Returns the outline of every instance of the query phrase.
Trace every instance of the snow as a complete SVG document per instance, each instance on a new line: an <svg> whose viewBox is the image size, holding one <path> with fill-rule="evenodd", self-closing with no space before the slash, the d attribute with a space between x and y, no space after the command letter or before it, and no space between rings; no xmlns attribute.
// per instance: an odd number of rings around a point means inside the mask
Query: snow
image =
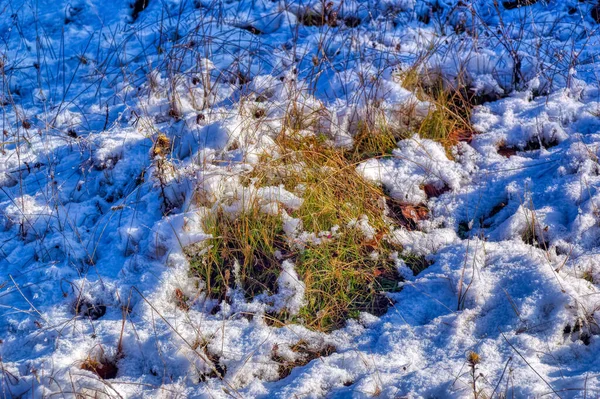
<svg viewBox="0 0 600 399"><path fill-rule="evenodd" d="M0 98L3 134L0 144L0 387L6 397L75 397L75 392L108 397L275 397L280 398L473 397L467 355L472 350L480 355L478 385L487 396L589 398L600 395L599 323L600 241L600 90L598 86L598 26L590 17L591 2L549 0L508 10L490 0L458 1L401 0L333 2L341 27L301 25L305 10L321 11L325 2L243 1L232 2L152 0L133 22L129 3L94 0L13 0L0 3ZM365 161L356 167L367 179L383 185L393 198L413 205L426 204L432 215L413 231L398 228L389 235L409 253L425 257L432 265L415 277L401 258L394 259L404 280L401 291L388 294L395 304L383 317L364 314L331 334L314 332L299 324L269 325L261 315L284 308L297 315L304 301L305 288L292 261L282 259L277 293L247 302L240 291L231 292L231 302L217 303L203 294L204 280L191 276L183 247L208 240L201 221L216 203L234 214L257 200L265 211L300 208L303 197L282 187L242 186L239 176L261 162L263 153L274 155L274 140L292 103L298 106L303 134L320 133L337 146L350 147L360 119L373 112L373 103L391 124L398 123L397 111L408 104L422 114L429 107L400 85L398 74L418 62L422 71L469 83L484 102L473 111L472 122L477 132L471 143L459 143L449 155L439 143L413 136L399 142L390 156ZM292 349L300 340L316 352L332 344L336 351L295 368L281 380L277 357L293 363L300 355ZM89 356L115 358L120 351L117 377L104 381L79 366ZM287 216L283 227L289 239L300 246L329 239L337 230L316 234L303 231L300 220ZM164 157L152 154L159 133L168 136L170 147ZM106 313L97 318L74 311L82 303L85 309L104 304ZM362 217L353 224L371 239L374 228ZM428 199L425 184L446 192ZM348 17L361 18L356 28L344 23ZM509 158L498 152L502 147L515 151ZM514 73L517 59L522 63L517 80ZM185 296L188 310L182 309L180 295Z"/></svg>
<svg viewBox="0 0 600 399"><path fill-rule="evenodd" d="M451 189L458 189L464 174L461 166L449 160L441 144L415 136L398 143L399 148L394 150L391 159L370 159L359 166L359 170L365 178L383 184L389 191L391 197L407 203L416 205L427 200L426 194L422 186L431 183L435 188L440 189L447 187Z"/></svg>

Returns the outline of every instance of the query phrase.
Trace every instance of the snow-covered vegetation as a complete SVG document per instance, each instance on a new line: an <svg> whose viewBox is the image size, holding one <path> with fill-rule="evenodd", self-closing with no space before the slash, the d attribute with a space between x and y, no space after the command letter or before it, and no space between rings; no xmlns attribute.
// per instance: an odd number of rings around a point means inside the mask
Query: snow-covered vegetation
<svg viewBox="0 0 600 399"><path fill-rule="evenodd" d="M600 66L600 4L591 0L130 0L0 0L0 393L7 398L93 397L320 398L501 398L544 397L583 398L600 396Z"/></svg>

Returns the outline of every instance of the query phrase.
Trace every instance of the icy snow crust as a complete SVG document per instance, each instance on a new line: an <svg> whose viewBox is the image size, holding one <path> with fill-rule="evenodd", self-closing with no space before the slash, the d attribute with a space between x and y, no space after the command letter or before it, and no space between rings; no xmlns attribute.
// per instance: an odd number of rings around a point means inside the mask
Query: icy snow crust
<svg viewBox="0 0 600 399"><path fill-rule="evenodd" d="M486 0L468 2L401 0L343 2L337 18L360 17L358 26L305 26L299 23L303 9L322 10L322 2L246 1L227 2L152 0L133 23L129 3L98 0L0 1L3 137L0 149L0 343L2 395L9 397L74 397L74 392L111 397L305 397L473 397L466 355L472 350L480 355L478 386L486 395L592 397L600 395L599 283L600 279L600 106L597 27L590 17L591 2L549 0L508 11ZM428 108L399 84L397 71L405 70L431 48L437 50L425 59L429 68L451 78L461 70L480 94L508 96L476 108L472 121L480 134L454 148L451 160L439 144L414 137L399 142L393 156L357 166L366 177L383 184L393 197L408 203L427 203L432 215L413 232L398 228L391 236L409 251L426 257L433 265L415 277L398 259L399 270L407 278L390 311L380 318L365 314L330 335L312 332L297 324L279 328L266 325L262 317L243 318L243 312L265 312L269 305L257 300L247 304L239 294L215 314L199 289L204 283L190 277L182 247L208 238L201 228L202 204L221 203L232 211L243 208L245 199L257 195L267 212L282 203L293 209L303 200L282 188L241 188L238 173L251 169L264 151L273 151L273 139L292 100L301 105L304 118L339 146L351 145L355 125L367 101L377 101L393 123L394 110L411 102L421 113ZM337 351L297 368L281 381L272 353L293 362L299 355L289 348L300 340L317 349L328 343ZM291 262L283 261L276 305L298 311L304 290ZM122 353L116 378L104 381L79 366L90 355L115 356L122 330ZM166 159L164 199L151 150L159 131L167 135L173 145ZM106 306L106 314L94 320L73 311L77 297ZM522 60L520 81L514 91L512 48ZM217 354L226 378L205 378L217 365L205 353ZM427 199L422 184L450 189L438 198ZM533 219L540 245L523 242ZM176 289L189 299L189 311L178 306ZM519 151L508 159L498 153L500 145ZM285 223L288 234L300 234L292 219ZM170 113L169 97L175 98L179 115ZM531 141L544 144L541 149L526 150Z"/></svg>

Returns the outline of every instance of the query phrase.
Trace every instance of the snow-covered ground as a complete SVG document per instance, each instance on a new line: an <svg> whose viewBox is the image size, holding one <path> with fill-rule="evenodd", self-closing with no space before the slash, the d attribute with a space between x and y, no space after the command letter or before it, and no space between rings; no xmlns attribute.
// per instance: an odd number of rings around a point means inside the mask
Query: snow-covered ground
<svg viewBox="0 0 600 399"><path fill-rule="evenodd" d="M82 0L0 0L0 103L2 107L0 161L0 386L3 397L164 397L251 398L474 397L468 354L477 352L477 397L596 397L600 395L600 185L600 36L591 12L595 1L543 0L509 10L494 0L268 1L151 0L136 13L128 1ZM238 298L215 313L199 288L204 283L191 276L182 247L207 239L201 227L202 200L235 202L243 193L237 177L257 164L263 151L269 151L290 104L299 105L300 118L341 146L351 146L356 119L375 103L392 123L398 110L411 104L423 112L428 107L401 86L401 73L417 63L442 76L467 81L487 102L475 108L472 122L479 134L453 148L451 160L439 143L414 137L400 141L391 158L368 160L357 167L368 178L383 184L392 196L408 203L427 203L432 215L413 232L400 227L390 235L409 252L426 257L433 264L416 276L406 275L402 291L390 295L395 305L380 318L365 313L331 334L313 332L300 325L268 326L262 317L244 317L249 310L262 313L267 305ZM118 353L117 376L103 380L80 366L87 358L115 358ZM277 358L293 362L300 355L290 348L299 343L322 355L281 378ZM286 201L291 208L299 198L273 189L259 192L264 201ZM302 288L282 279L280 289L291 291L292 308L302 298ZM170 146L164 158L155 156L158 134L167 135ZM422 184L450 189L438 197L428 199ZM339 22L310 24L318 14ZM293 266L283 261L282 268L293 275Z"/></svg>

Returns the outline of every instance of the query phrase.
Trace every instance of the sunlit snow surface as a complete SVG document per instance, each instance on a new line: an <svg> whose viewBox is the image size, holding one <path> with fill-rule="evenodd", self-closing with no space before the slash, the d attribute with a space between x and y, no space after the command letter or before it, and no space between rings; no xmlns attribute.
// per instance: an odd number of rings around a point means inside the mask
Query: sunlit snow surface
<svg viewBox="0 0 600 399"><path fill-rule="evenodd" d="M152 0L133 22L128 1L84 0L0 0L0 96L3 135L0 146L0 385L3 397L73 397L75 391L94 397L276 397L280 398L473 397L467 355L472 350L480 355L478 386L487 397L595 397L600 395L600 317L594 313L600 306L600 113L598 24L590 17L591 2L549 0L508 11L491 0L401 0L333 2L340 26L304 26L297 16L322 10L322 2L244 1L227 2ZM423 58L428 68L451 79L461 73L481 95L504 97L477 107L471 120L480 134L454 148L451 161L440 144L415 137L401 141L391 158L367 161L357 167L369 179L383 184L393 197L412 204L427 201L432 216L416 231L396 230L391 235L409 251L427 257L433 264L418 276L408 276L388 313L380 318L365 314L329 336L295 325L279 328L268 326L261 317L243 317L246 312L265 312L270 304L247 302L240 296L213 316L208 310L214 305L198 292L203 282L190 277L182 246L205 240L197 196L241 208L246 194L237 177L271 151L285 111L293 101L338 146L352 145L352 126L374 100L392 122L395 110L411 102L421 113L428 108L400 85L398 74ZM281 381L273 351L293 362L296 355L289 347L301 340L316 348L333 344L337 351L295 369ZM122 331L122 353L116 378L104 381L79 366L91 354L115 355ZM159 131L171 139L164 199L150 151ZM281 302L297 309L304 291L290 262L282 262L289 278L280 278ZM293 209L301 199L281 188L273 187L257 192L266 210L280 202ZM95 320L73 313L77 297L106 306L106 314ZM214 367L198 348L206 345L226 369L225 379L205 378ZM522 238L534 217L548 249L528 245ZM524 151L531 142L546 148L518 152L509 158L497 153L500 145ZM450 188L439 197L427 200L422 184ZM513 90L515 53L522 62L517 90ZM188 312L177 306L177 289L190 299ZM168 113L175 100L182 120ZM171 214L162 216L167 201ZM293 219L285 227L293 232Z"/></svg>

